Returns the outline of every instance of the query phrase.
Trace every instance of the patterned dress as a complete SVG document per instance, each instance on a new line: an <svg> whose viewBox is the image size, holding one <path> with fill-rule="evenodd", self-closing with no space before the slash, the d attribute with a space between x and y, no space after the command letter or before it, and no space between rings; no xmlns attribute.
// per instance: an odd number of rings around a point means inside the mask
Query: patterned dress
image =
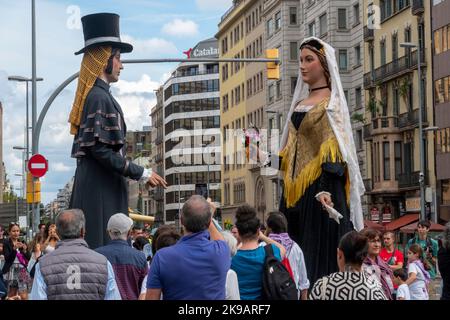
<svg viewBox="0 0 450 320"><path fill-rule="evenodd" d="M380 283L374 277L370 277L364 272L337 272L320 279L315 283L309 297L310 300L387 300Z"/></svg>

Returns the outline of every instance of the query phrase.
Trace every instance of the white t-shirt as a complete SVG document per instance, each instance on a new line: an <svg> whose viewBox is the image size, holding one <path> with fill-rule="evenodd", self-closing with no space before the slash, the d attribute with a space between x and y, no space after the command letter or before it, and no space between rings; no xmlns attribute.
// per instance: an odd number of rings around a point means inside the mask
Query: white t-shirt
<svg viewBox="0 0 450 320"><path fill-rule="evenodd" d="M414 263L409 263L408 270L408 274L413 273L415 273L417 278L416 279L413 283L409 285L411 300L429 300L429 298L426 286L425 276L424 275L418 266Z"/></svg>
<svg viewBox="0 0 450 320"><path fill-rule="evenodd" d="M238 281L237 275L235 271L231 269L229 269L227 274L226 283L226 295L225 299L228 300L240 300L240 295Z"/></svg>
<svg viewBox="0 0 450 320"><path fill-rule="evenodd" d="M407 284L402 284L398 287L397 292L397 300L399 300L399 298L403 298L405 300L411 300L410 292L409 288Z"/></svg>

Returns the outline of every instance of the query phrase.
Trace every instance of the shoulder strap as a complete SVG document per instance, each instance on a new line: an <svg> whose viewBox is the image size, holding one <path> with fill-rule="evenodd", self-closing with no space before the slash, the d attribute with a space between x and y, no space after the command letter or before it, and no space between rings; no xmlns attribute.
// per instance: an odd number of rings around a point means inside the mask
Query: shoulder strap
<svg viewBox="0 0 450 320"><path fill-rule="evenodd" d="M273 249L271 244L268 244L264 246L264 250L265 250L266 257L269 256L274 256L274 254Z"/></svg>

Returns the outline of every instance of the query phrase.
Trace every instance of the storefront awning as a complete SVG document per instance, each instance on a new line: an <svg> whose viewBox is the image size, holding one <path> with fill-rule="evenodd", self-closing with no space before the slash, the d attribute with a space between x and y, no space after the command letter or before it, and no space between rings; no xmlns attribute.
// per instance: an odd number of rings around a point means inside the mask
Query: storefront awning
<svg viewBox="0 0 450 320"><path fill-rule="evenodd" d="M399 229L402 227L418 221L419 219L419 214L406 214L406 215L399 217L401 218L396 219L385 225L385 230L388 231L394 231Z"/></svg>
<svg viewBox="0 0 450 320"><path fill-rule="evenodd" d="M400 228L400 232L405 233L413 233L416 231L417 227L417 223L415 222L410 224L409 224ZM431 222L430 230L428 231L433 232L440 232L444 231L445 227L442 225Z"/></svg>
<svg viewBox="0 0 450 320"><path fill-rule="evenodd" d="M374 222L370 220L364 220L364 228L376 229L377 230L382 231L384 230L384 226L375 222Z"/></svg>

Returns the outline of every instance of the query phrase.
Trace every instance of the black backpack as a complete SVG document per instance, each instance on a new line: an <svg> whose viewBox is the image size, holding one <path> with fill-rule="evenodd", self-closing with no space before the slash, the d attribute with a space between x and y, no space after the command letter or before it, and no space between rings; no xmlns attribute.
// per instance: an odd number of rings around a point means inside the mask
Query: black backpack
<svg viewBox="0 0 450 320"><path fill-rule="evenodd" d="M272 245L269 244L264 247L266 255L263 268L262 297L263 300L298 300L298 292L294 281L286 268L274 255Z"/></svg>

